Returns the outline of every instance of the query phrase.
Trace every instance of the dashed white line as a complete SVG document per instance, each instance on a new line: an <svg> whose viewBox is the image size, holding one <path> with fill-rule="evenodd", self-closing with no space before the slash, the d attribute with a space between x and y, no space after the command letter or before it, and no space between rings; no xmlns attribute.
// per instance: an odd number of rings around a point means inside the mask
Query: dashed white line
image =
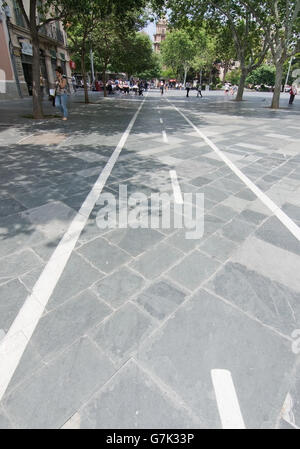
<svg viewBox="0 0 300 449"><path fill-rule="evenodd" d="M168 99L166 100L171 103L174 108L195 130L198 134L219 156L225 163L244 183L272 212L290 232L292 234L300 241L300 229L294 221L287 215L263 192L222 152L204 133L199 130L197 126L193 124L191 120L181 111Z"/></svg>
<svg viewBox="0 0 300 449"><path fill-rule="evenodd" d="M177 174L175 170L170 170L169 172L171 180L174 195L174 199L177 204L183 204L183 199L179 183L177 178Z"/></svg>
<svg viewBox="0 0 300 449"><path fill-rule="evenodd" d="M245 426L232 378L230 371L221 369L211 369L211 375L216 397L217 404L220 417L223 429L245 429Z"/></svg>
<svg viewBox="0 0 300 449"><path fill-rule="evenodd" d="M162 133L164 143L168 143L168 138L166 133L167 132L163 130Z"/></svg>
<svg viewBox="0 0 300 449"><path fill-rule="evenodd" d="M164 119L160 118L160 123L163 124L163 120Z"/></svg>
<svg viewBox="0 0 300 449"><path fill-rule="evenodd" d="M33 288L32 292L27 298L7 333L0 342L0 402L4 394L32 335L42 315L54 289L62 274L80 235L86 224L89 216L92 211L130 133L140 111L145 101L145 98L131 120L127 128L114 151L90 192L62 238Z"/></svg>

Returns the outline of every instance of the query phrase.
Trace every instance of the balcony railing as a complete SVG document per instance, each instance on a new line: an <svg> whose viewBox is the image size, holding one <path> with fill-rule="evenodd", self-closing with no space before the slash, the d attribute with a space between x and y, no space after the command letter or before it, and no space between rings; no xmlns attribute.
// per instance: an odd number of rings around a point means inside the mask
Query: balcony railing
<svg viewBox="0 0 300 449"><path fill-rule="evenodd" d="M50 38L63 44L65 43L64 38L63 32L50 26L43 25L40 29L40 33Z"/></svg>

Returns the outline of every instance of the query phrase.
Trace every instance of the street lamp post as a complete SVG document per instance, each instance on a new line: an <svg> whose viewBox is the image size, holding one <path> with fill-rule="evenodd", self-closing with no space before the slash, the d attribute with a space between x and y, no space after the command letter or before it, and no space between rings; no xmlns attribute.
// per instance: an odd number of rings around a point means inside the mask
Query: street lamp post
<svg viewBox="0 0 300 449"><path fill-rule="evenodd" d="M95 82L94 65L93 52L91 47L90 52L90 59L91 65L92 81L92 89L94 89Z"/></svg>
<svg viewBox="0 0 300 449"><path fill-rule="evenodd" d="M285 82L284 89L286 85L287 85L290 72L292 62L294 58L293 55L290 60L289 65L287 76Z"/></svg>

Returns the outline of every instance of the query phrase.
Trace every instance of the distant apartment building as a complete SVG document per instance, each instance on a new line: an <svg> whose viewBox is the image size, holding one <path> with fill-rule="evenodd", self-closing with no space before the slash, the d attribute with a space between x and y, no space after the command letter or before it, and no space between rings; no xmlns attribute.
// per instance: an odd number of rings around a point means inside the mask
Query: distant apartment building
<svg viewBox="0 0 300 449"><path fill-rule="evenodd" d="M154 50L156 53L160 53L160 49L161 43L162 42L165 40L167 31L168 29L167 25L167 21L165 18L161 18L156 24L156 32L154 35Z"/></svg>
<svg viewBox="0 0 300 449"><path fill-rule="evenodd" d="M16 0L5 0L8 6L5 8L1 7L2 1L0 0L0 9L1 13L0 24L0 76L1 83L0 94L0 99L17 98L21 96L27 96L32 94L32 62L33 56L30 34L23 16ZM46 90L53 87L55 82L55 68L60 65L65 73L69 78L71 74L70 59L67 47L67 41L66 34L61 23L57 21L48 23L40 29L40 58L41 74L44 78ZM24 0L25 11L29 13L29 8L30 0Z"/></svg>

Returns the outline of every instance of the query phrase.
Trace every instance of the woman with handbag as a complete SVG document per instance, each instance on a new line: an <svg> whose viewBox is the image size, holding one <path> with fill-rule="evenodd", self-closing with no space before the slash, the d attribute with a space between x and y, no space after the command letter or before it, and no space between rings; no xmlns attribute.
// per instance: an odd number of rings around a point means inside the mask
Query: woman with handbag
<svg viewBox="0 0 300 449"><path fill-rule="evenodd" d="M294 99L296 94L297 94L297 89L295 85L292 85L290 91L289 90L290 96L289 104L293 104Z"/></svg>
<svg viewBox="0 0 300 449"><path fill-rule="evenodd" d="M62 120L67 120L68 115L67 104L67 89L68 89L66 77L63 74L62 68L57 66L56 70L56 74L57 80L56 79L55 100L55 106L59 108L62 112L63 116Z"/></svg>

